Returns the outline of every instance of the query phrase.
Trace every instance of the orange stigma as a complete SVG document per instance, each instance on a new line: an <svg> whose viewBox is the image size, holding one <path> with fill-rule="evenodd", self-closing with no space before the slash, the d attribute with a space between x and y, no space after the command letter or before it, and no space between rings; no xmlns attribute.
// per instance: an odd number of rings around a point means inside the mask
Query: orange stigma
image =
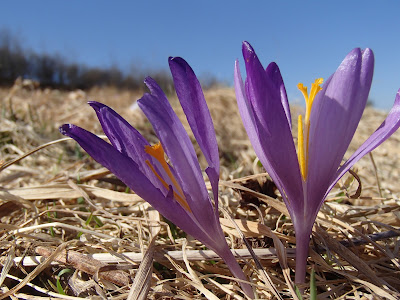
<svg viewBox="0 0 400 300"><path fill-rule="evenodd" d="M174 190L173 192L175 200L187 211L192 212L186 200L182 189L176 179L172 173L170 168L168 164L165 159L165 153L162 146L160 142L152 146L145 145L145 152L150 155L158 161L170 180L172 184ZM157 178L163 185L165 188L169 189L168 183L158 174L154 167L149 160L146 160L146 163L150 168Z"/></svg>

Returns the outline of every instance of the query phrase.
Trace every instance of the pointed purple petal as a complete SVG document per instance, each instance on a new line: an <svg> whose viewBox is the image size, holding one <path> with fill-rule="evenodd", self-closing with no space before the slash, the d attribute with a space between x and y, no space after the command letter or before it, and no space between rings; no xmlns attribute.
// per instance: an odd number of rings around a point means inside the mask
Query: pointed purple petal
<svg viewBox="0 0 400 300"><path fill-rule="evenodd" d="M279 188L280 192L284 190L281 180L274 169L273 169L266 156L260 141L258 130L256 126L255 116L251 107L251 104L246 95L243 82L240 71L238 59L235 63L234 80L235 92L237 100L239 112L246 131L257 156L260 160L267 171ZM285 199L285 195L283 192L282 195Z"/></svg>
<svg viewBox="0 0 400 300"><path fill-rule="evenodd" d="M155 183L160 183L146 163L146 160L152 161L152 158L144 150L146 145L150 145L145 138L124 119L111 108L101 103L93 101L88 102L95 111L102 126L104 132L107 136L112 144L118 151L132 159L139 167L142 173L143 173ZM160 184L156 185L160 188Z"/></svg>
<svg viewBox="0 0 400 300"><path fill-rule="evenodd" d="M344 164L340 167L335 176L325 195L326 196L340 178L358 161L365 155L372 151L381 144L393 134L400 126L400 88L396 95L395 101L393 106L391 110L385 120L375 132L370 136Z"/></svg>
<svg viewBox="0 0 400 300"><path fill-rule="evenodd" d="M64 135L71 137L95 160L113 173L133 190L141 197L146 200L160 193L148 179L140 170L137 164L127 156L123 154L111 145L93 134L77 126L70 124L65 124L60 127L60 132Z"/></svg>
<svg viewBox="0 0 400 300"><path fill-rule="evenodd" d="M276 104L277 101L281 102L280 97L280 92L268 79L267 74L259 60L255 52L249 43L244 42L242 46L242 51L245 63L247 75L245 82L245 90L247 97L250 102L254 112L264 128L270 133L269 129L266 123L270 116L270 106Z"/></svg>
<svg viewBox="0 0 400 300"><path fill-rule="evenodd" d="M246 86L243 85L238 66L235 71L235 86L239 108L245 126L252 143L257 155L267 171L278 185L290 211L299 211L303 206L303 196L302 181L299 168L298 161L287 113L284 107L284 102L287 106L287 99L282 99L282 87L283 83L278 66L272 62L265 72L255 52L249 43L244 42L242 49L247 73Z"/></svg>
<svg viewBox="0 0 400 300"><path fill-rule="evenodd" d="M170 105L165 95L154 80L147 77L145 82L151 91L151 94L145 94L138 102L139 106L143 111L152 125L162 145L174 168L178 178L184 190L191 195L205 195L207 193L201 171L195 151L191 142L182 124ZM187 180L195 179L192 184L188 184Z"/></svg>
<svg viewBox="0 0 400 300"><path fill-rule="evenodd" d="M366 104L372 80L374 60L373 52L369 49L362 51L359 49L354 49L348 54L334 74L328 80L324 85L322 90L317 96L312 111L310 121L309 160L307 184L307 202L306 215L310 217L315 217L324 199L324 195L336 172L354 134L361 117Z"/></svg>
<svg viewBox="0 0 400 300"><path fill-rule="evenodd" d="M207 106L200 84L195 74L192 69L185 60L179 57L169 58L169 63L175 86L178 97L189 124L198 143L210 167L215 169L215 170L219 175L219 158L218 147L214 128L210 113Z"/></svg>
<svg viewBox="0 0 400 300"><path fill-rule="evenodd" d="M227 243L223 234L219 236L210 236L210 233L206 231L203 227L194 220L192 215L191 215L178 203L174 199L173 190L170 186L170 189L166 198L166 204L173 203L173 204L163 211L158 209L152 205L156 209L161 213L168 219L188 234L192 236L200 241L209 248L214 249L217 245Z"/></svg>
<svg viewBox="0 0 400 300"><path fill-rule="evenodd" d="M275 88L280 90L280 96L283 108L285 112L290 128L291 130L292 126L290 108L284 83L278 66L275 62L271 62L266 69L266 73L269 81L275 86Z"/></svg>
<svg viewBox="0 0 400 300"><path fill-rule="evenodd" d="M212 188L214 201L215 211L215 215L216 219L219 219L218 201L219 183L219 173L216 172L215 168L213 168L208 167L205 171L208 177Z"/></svg>
<svg viewBox="0 0 400 300"><path fill-rule="evenodd" d="M197 157L192 144L182 124L169 103L165 95L153 79L147 78L145 82L148 86L152 94L145 94L138 102L139 106L145 114L151 123L173 166L176 174L177 180L181 187L186 197L186 199L194 215L200 224L206 228L211 232L215 232L216 221L214 210L206 188Z"/></svg>
<svg viewBox="0 0 400 300"><path fill-rule="evenodd" d="M119 151L135 160L140 156L143 151L144 147L149 144L145 138L134 128L130 124L111 108L101 103L93 101L87 102L95 111L97 115L102 126L104 132L107 136L114 147Z"/></svg>
<svg viewBox="0 0 400 300"><path fill-rule="evenodd" d="M178 226L187 233L195 237L207 245L215 246L215 240L209 237L208 233L200 228L193 220L191 216L182 208L180 204L173 199L171 188L166 197L154 186L139 169L136 163L128 157L121 153L111 145L106 142L95 135L81 128L71 124L65 124L59 128L61 133L74 139L92 158L111 171L137 194L151 205L168 219Z"/></svg>
<svg viewBox="0 0 400 300"><path fill-rule="evenodd" d="M302 211L303 203L303 197L302 182L296 153L293 140L285 114L280 103L277 103L282 114L274 114L275 110L271 109L270 114L265 122L261 123L258 119L255 111L245 92L243 82L240 73L238 61L236 61L234 75L236 96L240 113L243 123L253 147L258 157L268 173L277 185L293 218L295 218L294 214L298 211ZM270 99L253 99L253 101L261 102L266 102ZM274 129L267 131L262 124ZM270 108L274 108L272 104Z"/></svg>

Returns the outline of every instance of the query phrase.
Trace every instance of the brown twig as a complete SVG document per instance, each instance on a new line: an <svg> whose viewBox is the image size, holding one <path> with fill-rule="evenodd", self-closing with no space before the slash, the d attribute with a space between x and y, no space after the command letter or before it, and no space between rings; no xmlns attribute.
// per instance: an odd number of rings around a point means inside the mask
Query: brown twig
<svg viewBox="0 0 400 300"><path fill-rule="evenodd" d="M60 263L64 264L69 265L79 270L92 275L99 273L99 278L105 280L109 281L119 286L126 286L130 283L130 279L127 273L120 270L113 270L101 271L108 268L108 265L98 260L91 258L90 256L84 255L78 252L69 250L63 250L53 259ZM35 249L38 254L48 258L53 252L53 250L40 246Z"/></svg>

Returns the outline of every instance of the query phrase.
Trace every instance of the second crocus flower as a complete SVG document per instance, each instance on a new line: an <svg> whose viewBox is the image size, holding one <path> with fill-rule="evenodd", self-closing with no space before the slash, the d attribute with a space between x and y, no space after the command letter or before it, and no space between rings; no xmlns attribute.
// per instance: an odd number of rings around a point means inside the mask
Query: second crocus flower
<svg viewBox="0 0 400 300"><path fill-rule="evenodd" d="M104 132L110 140L111 145L95 135L81 128L71 124L65 124L60 129L61 133L75 139L87 153L113 173L134 191L168 219L213 250L224 260L234 275L245 282L246 277L229 249L219 221L218 204L218 186L220 169L218 148L212 120L199 82L190 66L181 58L170 58L169 63L178 97L193 133L208 163L207 172L213 191L214 204L209 196L192 142L164 93L155 81L149 77L144 81L151 92L138 100L138 104L152 125L160 143L151 146L142 135L125 120L109 107L97 102L89 102L96 112ZM246 295L252 298L254 294L250 285L242 282L241 285ZM165 161L168 156L169 162Z"/></svg>
<svg viewBox="0 0 400 300"><path fill-rule="evenodd" d="M356 130L367 102L373 74L374 56L370 49L354 49L348 54L333 75L322 85L323 80L319 78L312 84L309 94L306 87L302 84L297 85L306 100L306 110L305 117L299 116L298 123L298 145L296 149L292 135L291 114L284 84L278 66L274 63L269 64L267 68L263 68L255 52L248 42L244 42L242 48L247 76L243 84L238 61L236 61L234 78L236 95L240 113L246 130L255 151L261 162L277 186L292 218L296 236L296 266L295 283L305 283L306 265L311 231L319 210L327 195L336 183L358 160L378 146L395 132L400 125L400 89L396 96L394 106L384 122L344 164L340 164Z"/></svg>

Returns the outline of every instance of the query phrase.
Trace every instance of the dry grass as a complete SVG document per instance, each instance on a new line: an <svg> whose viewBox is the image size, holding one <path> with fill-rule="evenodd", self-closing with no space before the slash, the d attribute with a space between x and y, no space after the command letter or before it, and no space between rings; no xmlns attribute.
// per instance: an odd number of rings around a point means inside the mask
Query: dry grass
<svg viewBox="0 0 400 300"><path fill-rule="evenodd" d="M127 191L125 186L85 154L74 141L62 140L18 160L23 155L46 143L63 138L58 132L58 126L65 122L74 123L97 133L102 133L94 112L84 103L88 100L96 100L110 105L143 133L152 143L157 140L141 112L128 108L142 93L123 92L112 89L96 89L91 91L70 93L53 90L25 90L15 85L11 90L1 90L0 153L3 164L0 175L0 227L1 299L75 299L79 298L112 299L244 299L239 287L222 261L209 252L203 252L205 246L185 234L162 217L138 196ZM400 232L399 169L399 132L370 155L363 158L354 168L363 186L360 197L351 197L357 192L358 182L350 175L346 175L332 191L318 216L312 237L308 271L314 270L319 299L398 299L400 287L399 236ZM257 162L238 115L234 93L230 88L205 92L216 128L222 165L220 195L221 205L227 213L221 212L221 222L231 247L239 250L236 254L260 299L291 299L296 297L293 291L294 248L295 244L293 227L286 209L273 185ZM385 113L367 107L349 152L354 150L384 121ZM253 260L228 215L233 217L237 225L254 248L258 261ZM183 120L183 114L175 98L171 98L173 105ZM206 160L199 158L204 167ZM306 286L306 299L309 292Z"/></svg>

